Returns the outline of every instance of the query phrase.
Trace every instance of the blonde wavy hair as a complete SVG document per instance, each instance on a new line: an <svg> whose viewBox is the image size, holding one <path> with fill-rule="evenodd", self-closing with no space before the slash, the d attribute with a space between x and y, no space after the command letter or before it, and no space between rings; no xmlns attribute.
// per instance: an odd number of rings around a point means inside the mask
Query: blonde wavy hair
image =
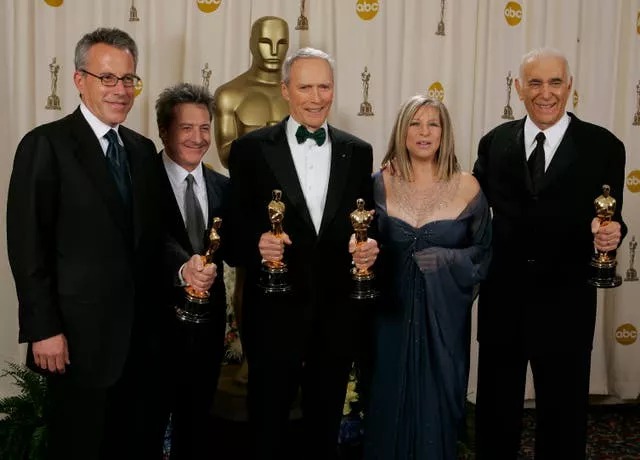
<svg viewBox="0 0 640 460"><path fill-rule="evenodd" d="M387 151L382 161L382 167L390 167L392 175L399 174L402 179L409 181L413 181L413 173L409 151L406 146L408 128L411 121L421 107L432 107L438 110L441 130L440 146L436 154L437 180L447 181L451 179L454 174L460 171L460 166L456 156L452 122L446 106L440 100L429 98L424 95L415 95L405 101L401 106L390 135Z"/></svg>

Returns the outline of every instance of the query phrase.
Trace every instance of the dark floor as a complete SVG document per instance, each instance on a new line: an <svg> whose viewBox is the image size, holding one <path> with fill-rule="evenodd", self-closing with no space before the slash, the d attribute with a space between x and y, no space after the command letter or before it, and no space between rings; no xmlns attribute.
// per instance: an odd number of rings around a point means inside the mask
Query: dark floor
<svg viewBox="0 0 640 460"><path fill-rule="evenodd" d="M591 460L640 460L640 404L627 404L625 405L604 405L592 406L590 410L588 434L587 458ZM247 424L240 422L232 422L215 417L211 423L212 441L215 445L216 454L215 458L231 458L235 460L248 460ZM535 410L525 410L524 428L519 460L533 459L534 428L535 424L534 416ZM340 447L340 460L361 460L361 447L357 440L349 445ZM294 421L291 425L291 434L293 458L300 460L301 456L294 453L300 451L300 423ZM474 459L473 450L473 440L468 440L468 446L460 455L460 459L470 460ZM470 426L473 418L471 409L470 418Z"/></svg>

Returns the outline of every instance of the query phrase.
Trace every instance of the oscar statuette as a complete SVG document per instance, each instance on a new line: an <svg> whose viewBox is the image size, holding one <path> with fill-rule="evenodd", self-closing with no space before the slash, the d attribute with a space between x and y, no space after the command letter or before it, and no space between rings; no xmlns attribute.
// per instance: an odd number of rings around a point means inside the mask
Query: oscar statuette
<svg viewBox="0 0 640 460"><path fill-rule="evenodd" d="M626 272L625 281L639 281L637 270L634 268L635 254L637 247L637 242L634 235L629 243L630 258L629 263L629 267Z"/></svg>
<svg viewBox="0 0 640 460"><path fill-rule="evenodd" d="M263 260L260 277L259 286L265 294L283 294L291 291L291 286L287 280L288 270L286 263L282 261L271 261ZM281 190L272 190L272 198L267 208L272 230L271 234L282 239L283 229L282 223L285 213L285 204L281 201L282 195Z"/></svg>
<svg viewBox="0 0 640 460"><path fill-rule="evenodd" d="M615 260L615 256L611 255L607 252L597 251L590 263L592 275L588 283L598 288L613 288L622 285L622 278L616 274L617 261ZM597 197L594 201L596 216L599 220L601 226L605 226L610 223L616 207L616 200L610 196L610 186L605 184L602 187L603 194Z"/></svg>
<svg viewBox="0 0 640 460"><path fill-rule="evenodd" d="M379 293L374 286L374 282L375 276L372 270L365 268L358 268L354 266L351 270L353 286L349 297L356 300L370 300L378 297ZM364 209L365 201L360 198L356 200L357 209L350 214L351 223L355 234L356 246L365 244L368 238L368 229L373 219L374 211L370 210L368 211Z"/></svg>
<svg viewBox="0 0 640 460"><path fill-rule="evenodd" d="M190 286L184 287L185 297L184 305L176 306L176 315L178 319L186 323L196 324L208 322L210 319L210 293L207 291L200 291ZM208 239L209 243L205 254L200 256L205 265L213 263L214 253L219 248L221 240L220 236L217 231L219 230L222 224L222 219L218 217L214 217Z"/></svg>

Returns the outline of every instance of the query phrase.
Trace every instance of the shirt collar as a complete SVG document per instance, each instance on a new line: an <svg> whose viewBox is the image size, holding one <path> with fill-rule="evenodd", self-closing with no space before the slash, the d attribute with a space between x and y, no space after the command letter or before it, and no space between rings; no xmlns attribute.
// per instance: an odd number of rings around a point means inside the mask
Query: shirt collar
<svg viewBox="0 0 640 460"><path fill-rule="evenodd" d="M86 120L90 126L94 133L98 139L102 139L105 135L110 129L114 129L118 135L121 144L123 144L122 140L119 133L119 125L112 127L106 124L96 117L86 106L82 101L80 104L80 110Z"/></svg>
<svg viewBox="0 0 640 460"><path fill-rule="evenodd" d="M202 163L200 163L192 172L188 171L170 158L164 149L161 152L163 162L168 176L171 183L176 186L184 183L188 174L192 174L197 185L203 188L204 184L204 177Z"/></svg>
<svg viewBox="0 0 640 460"><path fill-rule="evenodd" d="M295 136L298 128L301 124L296 121L292 115L288 117L286 130L287 138L294 141L297 145L297 140ZM330 141L327 121L325 120L321 128L324 128L327 134L327 138L325 144Z"/></svg>
<svg viewBox="0 0 640 460"><path fill-rule="evenodd" d="M545 134L545 144L547 144L551 150L554 150L556 146L560 143L567 129L571 119L566 110L562 117L552 126L544 130L540 130L528 116L526 118L524 127L525 145L532 146L535 142L536 135L541 131Z"/></svg>

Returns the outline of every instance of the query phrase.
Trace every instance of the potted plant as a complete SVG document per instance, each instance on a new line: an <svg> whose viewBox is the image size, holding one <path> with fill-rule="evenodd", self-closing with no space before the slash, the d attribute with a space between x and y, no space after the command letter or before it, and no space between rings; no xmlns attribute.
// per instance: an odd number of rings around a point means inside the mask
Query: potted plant
<svg viewBox="0 0 640 460"><path fill-rule="evenodd" d="M0 398L0 457L4 460L44 460L47 446L47 428L46 419L47 385L44 377L23 366L12 363L7 363L7 368L0 374L0 378L11 378L20 391L18 395Z"/></svg>

